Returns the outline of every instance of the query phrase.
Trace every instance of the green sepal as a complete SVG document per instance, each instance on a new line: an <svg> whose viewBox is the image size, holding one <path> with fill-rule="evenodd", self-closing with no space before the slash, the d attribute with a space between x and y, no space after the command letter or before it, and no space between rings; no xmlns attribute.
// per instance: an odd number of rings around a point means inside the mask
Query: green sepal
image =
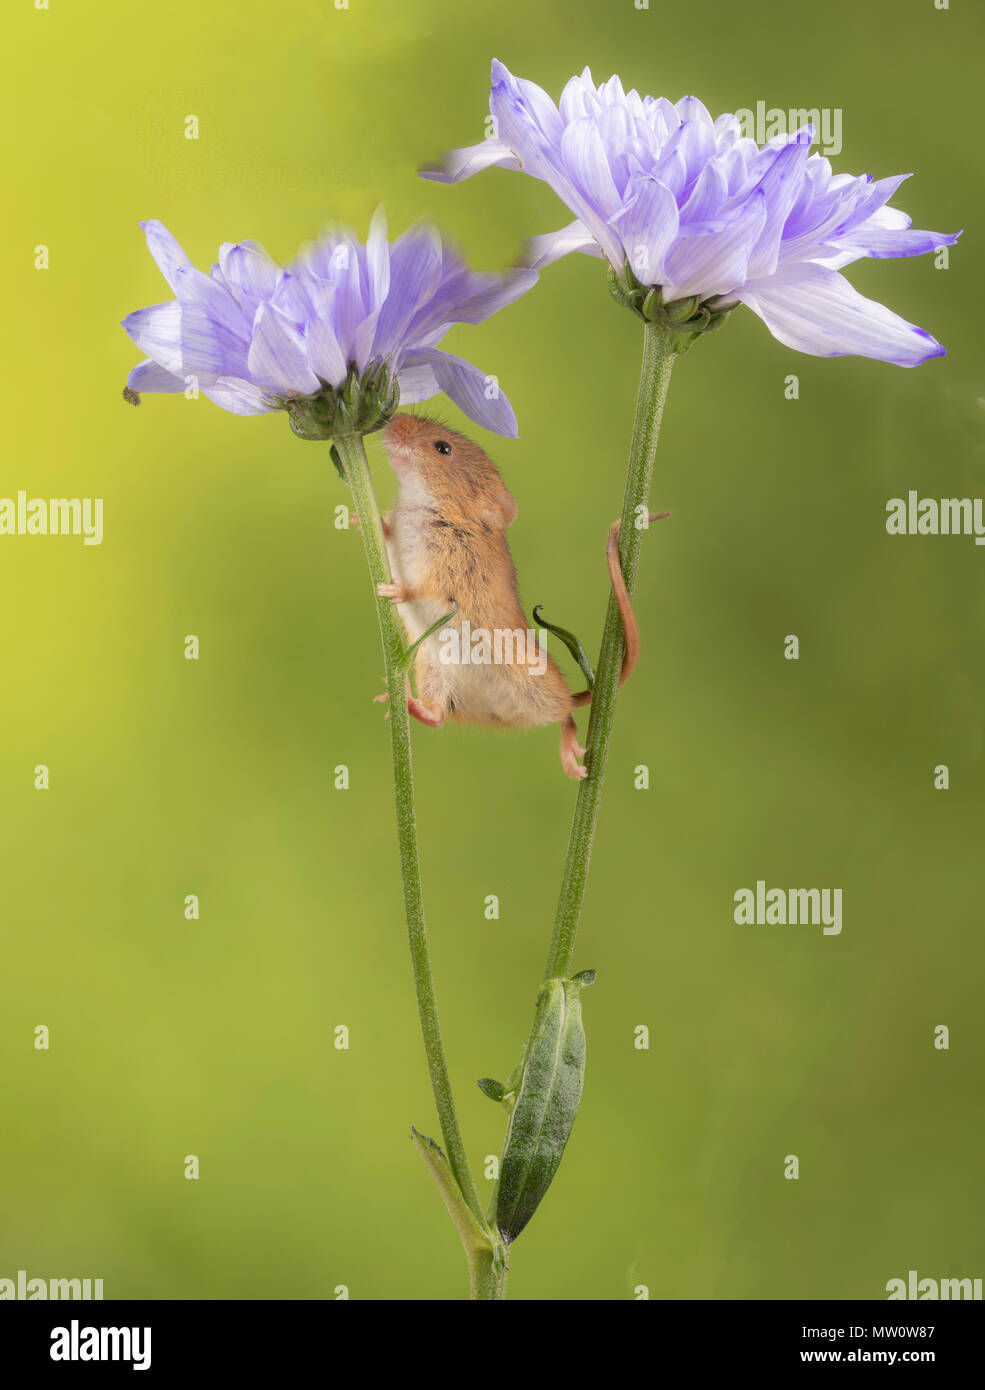
<svg viewBox="0 0 985 1390"><path fill-rule="evenodd" d="M664 301L661 287L646 285L639 280L627 262L620 276L610 264L608 268L608 283L610 292L616 301L633 312L645 322L658 324L673 335L673 351L679 356L684 354L701 335L719 329L734 307L711 307L714 297L704 302L696 295L668 302Z"/></svg>
<svg viewBox="0 0 985 1390"><path fill-rule="evenodd" d="M364 435L382 429L399 409L400 393L399 383L391 374L388 361L374 361L360 374L355 366L351 364L346 379L339 388L323 381L320 390L312 395L295 397L271 398L271 403L287 412L292 430L300 438L311 441L323 441L354 434Z"/></svg>
<svg viewBox="0 0 985 1390"><path fill-rule="evenodd" d="M700 304L698 296L692 296L663 305L663 314L666 321L670 324L682 324L692 319L697 312Z"/></svg>

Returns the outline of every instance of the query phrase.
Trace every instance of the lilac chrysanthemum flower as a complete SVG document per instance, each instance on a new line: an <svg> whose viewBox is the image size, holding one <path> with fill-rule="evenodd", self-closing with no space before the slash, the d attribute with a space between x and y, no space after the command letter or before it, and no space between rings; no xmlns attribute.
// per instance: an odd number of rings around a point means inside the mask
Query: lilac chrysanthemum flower
<svg viewBox="0 0 985 1390"><path fill-rule="evenodd" d="M296 432L309 439L378 428L399 404L421 402L443 390L472 420L499 434L517 435L515 413L493 377L436 346L454 323L478 323L524 294L538 278L535 270L513 270L502 274L473 272L429 223L413 225L390 246L384 217L380 211L373 218L365 247L345 230L332 231L282 270L255 241L223 244L209 275L195 268L170 232L159 221L142 222L150 252L177 298L130 314L122 326L148 358L129 373L126 395L137 402L141 392L181 392L192 378L205 396L228 411L245 416L286 409Z"/></svg>
<svg viewBox="0 0 985 1390"><path fill-rule="evenodd" d="M549 184L577 217L563 230L531 240L526 263L539 268L574 250L606 258L618 277L629 271L642 286L658 286L662 304L693 298L712 313L743 302L762 318L775 338L792 348L818 356L861 355L911 367L946 351L930 334L858 293L837 270L862 257L885 258L918 255L955 242L958 236L911 229L911 218L887 204L906 175L881 179L833 173L828 159L808 152L814 133L810 126L759 145L743 135L738 117L726 113L714 121L701 101L689 96L676 103L625 92L617 76L596 88L588 68L567 83L558 107L538 85L514 78L501 63L493 61L490 106L498 137L449 154L442 165L423 170L424 176L455 183L493 165L519 169Z"/></svg>

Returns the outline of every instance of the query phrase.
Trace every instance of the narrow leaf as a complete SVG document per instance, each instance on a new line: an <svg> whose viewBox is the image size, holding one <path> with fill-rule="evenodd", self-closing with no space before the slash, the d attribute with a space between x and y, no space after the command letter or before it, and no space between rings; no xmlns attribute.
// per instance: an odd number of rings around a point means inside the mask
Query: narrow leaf
<svg viewBox="0 0 985 1390"><path fill-rule="evenodd" d="M438 1144L412 1126L411 1131L412 1141L435 1180L446 1206L458 1231L467 1252L494 1248L490 1236L481 1226L465 1201L446 1156Z"/></svg>
<svg viewBox="0 0 985 1390"><path fill-rule="evenodd" d="M438 619L408 648L404 652L399 663L396 668L398 672L405 672L410 666L418 649L425 640L457 615L458 607L456 600L451 611Z"/></svg>
<svg viewBox="0 0 985 1390"><path fill-rule="evenodd" d="M533 610L534 621L562 640L577 662L585 677L590 690L594 688L595 676L582 644L575 634L559 626L552 624L542 617L541 605L536 605Z"/></svg>

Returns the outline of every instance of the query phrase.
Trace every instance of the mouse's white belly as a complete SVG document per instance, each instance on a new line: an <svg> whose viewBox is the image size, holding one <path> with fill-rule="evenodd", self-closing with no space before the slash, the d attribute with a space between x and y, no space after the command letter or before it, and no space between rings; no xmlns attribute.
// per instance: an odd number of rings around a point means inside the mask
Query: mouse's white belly
<svg viewBox="0 0 985 1390"><path fill-rule="evenodd" d="M426 571L426 557L424 547L420 540L422 529L421 524L409 525L405 516L396 515L391 535L387 540L387 550L394 582L401 584L411 591L419 587ZM410 641L414 642L434 623L445 614L451 611L452 603L429 599L415 599L398 605L398 611L407 630Z"/></svg>

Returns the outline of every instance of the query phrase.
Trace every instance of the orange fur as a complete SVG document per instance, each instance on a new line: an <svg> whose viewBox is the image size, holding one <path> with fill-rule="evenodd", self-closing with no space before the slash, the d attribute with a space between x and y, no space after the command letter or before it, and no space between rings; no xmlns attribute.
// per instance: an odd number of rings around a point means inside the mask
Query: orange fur
<svg viewBox="0 0 985 1390"><path fill-rule="evenodd" d="M420 721L439 726L444 719L506 727L533 727L557 722L562 726L561 763L568 777L585 777L572 711L592 699L588 690L574 696L556 662L525 645L519 659L492 664L442 662L440 640L451 629L498 633L530 630L518 596L516 574L505 533L517 514L516 504L495 466L478 446L464 436L432 420L401 413L390 422L382 437L399 483L397 501L387 518L385 534L394 582L379 591L396 602L411 642L456 606L455 615L419 646L415 659L417 698L408 695L408 709ZM639 651L639 634L618 563L618 521L610 531L606 558L627 637L621 681L629 676Z"/></svg>

